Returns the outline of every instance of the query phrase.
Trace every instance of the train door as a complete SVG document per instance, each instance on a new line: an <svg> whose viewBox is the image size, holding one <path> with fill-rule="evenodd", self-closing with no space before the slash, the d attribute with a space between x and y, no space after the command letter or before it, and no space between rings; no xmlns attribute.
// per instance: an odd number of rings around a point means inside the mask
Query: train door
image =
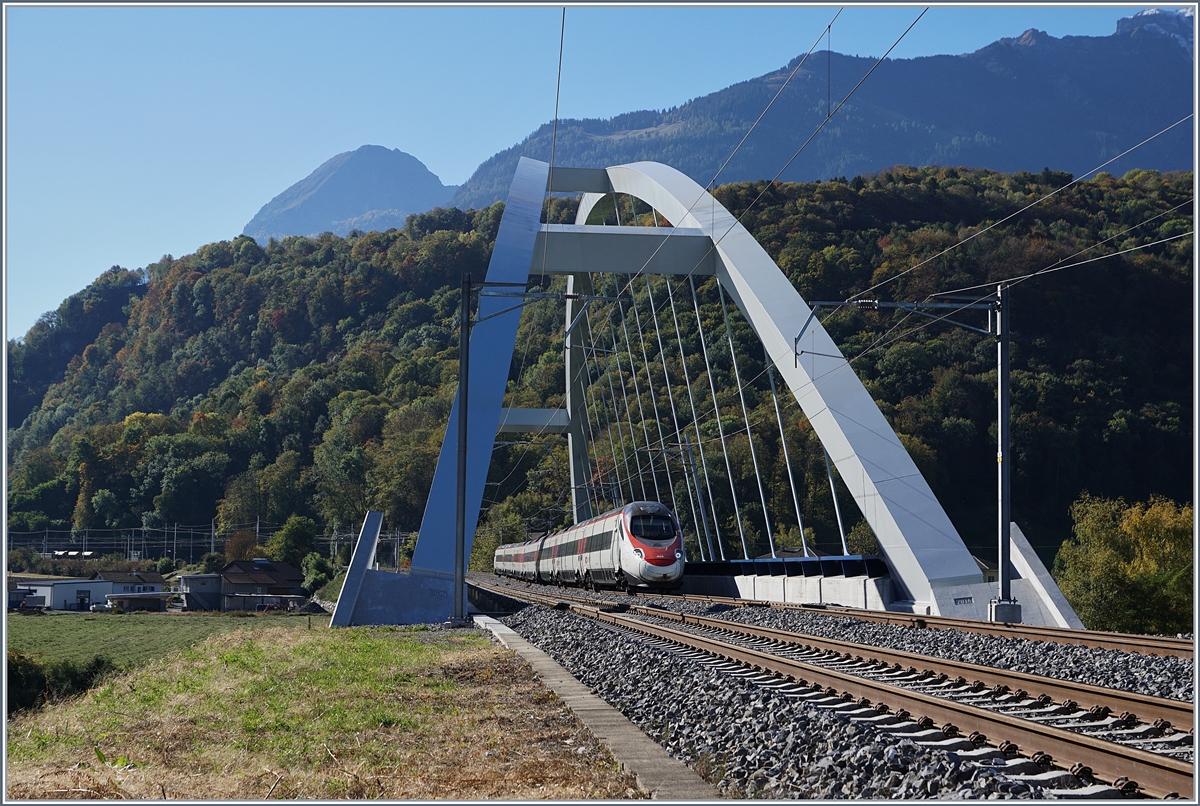
<svg viewBox="0 0 1200 806"><path fill-rule="evenodd" d="M584 540L584 551L582 552L581 567L581 575L585 581L591 575L592 579L595 579L593 568L595 564L593 555L594 545L594 535L596 531L596 525L594 522L585 525L582 529Z"/></svg>
<svg viewBox="0 0 1200 806"><path fill-rule="evenodd" d="M610 539L611 547L610 556L611 580L613 584L619 585L621 581L622 556L627 549L624 533L622 513L618 512L610 524Z"/></svg>

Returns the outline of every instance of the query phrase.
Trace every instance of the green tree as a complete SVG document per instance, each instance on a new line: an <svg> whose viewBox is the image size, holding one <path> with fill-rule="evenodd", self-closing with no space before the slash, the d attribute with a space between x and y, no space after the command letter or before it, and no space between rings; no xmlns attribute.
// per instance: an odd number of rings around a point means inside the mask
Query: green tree
<svg viewBox="0 0 1200 806"><path fill-rule="evenodd" d="M865 519L860 519L850 530L847 534L847 544L851 555L871 555L879 553L879 545L876 536Z"/></svg>
<svg viewBox="0 0 1200 806"><path fill-rule="evenodd" d="M225 555L217 552L208 552L203 555L200 561L200 568L202 573L210 574L217 573L223 568L226 563Z"/></svg>
<svg viewBox="0 0 1200 806"><path fill-rule="evenodd" d="M315 593L331 581L336 572L329 559L316 552L311 552L304 557L300 569L306 574L302 587L311 594Z"/></svg>
<svg viewBox="0 0 1200 806"><path fill-rule="evenodd" d="M313 552L318 531L316 523L307 517L292 515L282 528L271 536L266 547L267 557L278 562L285 562L297 567L301 566L304 558Z"/></svg>
<svg viewBox="0 0 1200 806"><path fill-rule="evenodd" d="M1152 497L1149 502L1129 505L1122 499L1106 499L1085 494L1070 507L1075 524L1073 538L1064 542L1055 559L1053 576L1087 628L1135 633L1171 634L1191 630L1193 607L1192 574L1192 536L1194 517L1192 505L1178 505L1162 497Z"/></svg>

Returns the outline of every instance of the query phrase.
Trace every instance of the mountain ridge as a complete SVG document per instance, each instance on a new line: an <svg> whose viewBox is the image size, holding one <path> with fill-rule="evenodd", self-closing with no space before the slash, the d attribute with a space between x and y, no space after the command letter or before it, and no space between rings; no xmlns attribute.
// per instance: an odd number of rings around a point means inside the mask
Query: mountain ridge
<svg viewBox="0 0 1200 806"><path fill-rule="evenodd" d="M1106 37L1052 36L1031 27L1018 37L1002 38L972 53L885 60L780 178L785 181L809 181L877 172L893 165L958 164L1004 171L1053 169L1080 175L1191 112L1191 47L1180 31L1191 32L1178 13L1154 10L1121 20L1116 33ZM706 186L800 59L796 58L783 68L733 85L667 110L639 110L604 119L563 119L557 123L556 163L576 167L599 167L647 159L667 162ZM773 178L803 140L826 118L827 97L844 98L876 60L834 53L811 59L794 76L775 106L715 181L732 182ZM455 207L479 207L502 198L519 156L550 159L553 123L545 123L519 143L486 159L450 200ZM1189 169L1192 153L1189 133L1178 132L1141 148L1135 159L1112 167L1117 173L1135 167L1159 170ZM1144 115L1113 115L1119 109L1145 109ZM1181 47L1162 48L1164 37ZM1140 78L1148 73L1157 78L1150 84Z"/></svg>

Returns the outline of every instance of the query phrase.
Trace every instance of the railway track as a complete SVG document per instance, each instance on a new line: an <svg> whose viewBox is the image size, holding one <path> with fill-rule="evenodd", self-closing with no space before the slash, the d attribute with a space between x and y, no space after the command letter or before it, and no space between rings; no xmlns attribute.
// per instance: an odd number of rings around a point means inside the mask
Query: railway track
<svg viewBox="0 0 1200 806"><path fill-rule="evenodd" d="M675 612L629 602L612 603L551 591L471 580L473 584L496 593L571 611L624 630L770 676L819 707L834 708L885 730L907 733L935 747L967 753L1052 780L1066 768L1081 780L1093 777L1127 793L1139 792L1154 797L1193 794L1193 742L1194 706L1188 703L838 641Z"/></svg>
<svg viewBox="0 0 1200 806"><path fill-rule="evenodd" d="M1151 636L1049 627L1021 624L993 623L947 617L878 611L838 606L775 602L689 594L667 594L672 597L687 601L725 604L738 607L759 606L815 612L828 616L849 618L921 629L951 629L985 635L1043 641L1053 643L1193 659L1195 650L1195 640L1162 636Z"/></svg>

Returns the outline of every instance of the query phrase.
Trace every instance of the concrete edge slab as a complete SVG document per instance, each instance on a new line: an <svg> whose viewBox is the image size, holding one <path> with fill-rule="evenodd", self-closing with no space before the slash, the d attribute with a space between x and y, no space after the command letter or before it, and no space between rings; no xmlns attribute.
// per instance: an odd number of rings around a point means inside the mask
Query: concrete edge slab
<svg viewBox="0 0 1200 806"><path fill-rule="evenodd" d="M623 769L633 774L639 786L654 799L693 802L699 800L717 800L721 798L717 790L682 762L670 756L662 746L648 737L622 714L593 693L546 654L496 619L486 616L474 616L475 625L490 631L502 645L513 651L532 666L538 676L609 750Z"/></svg>

